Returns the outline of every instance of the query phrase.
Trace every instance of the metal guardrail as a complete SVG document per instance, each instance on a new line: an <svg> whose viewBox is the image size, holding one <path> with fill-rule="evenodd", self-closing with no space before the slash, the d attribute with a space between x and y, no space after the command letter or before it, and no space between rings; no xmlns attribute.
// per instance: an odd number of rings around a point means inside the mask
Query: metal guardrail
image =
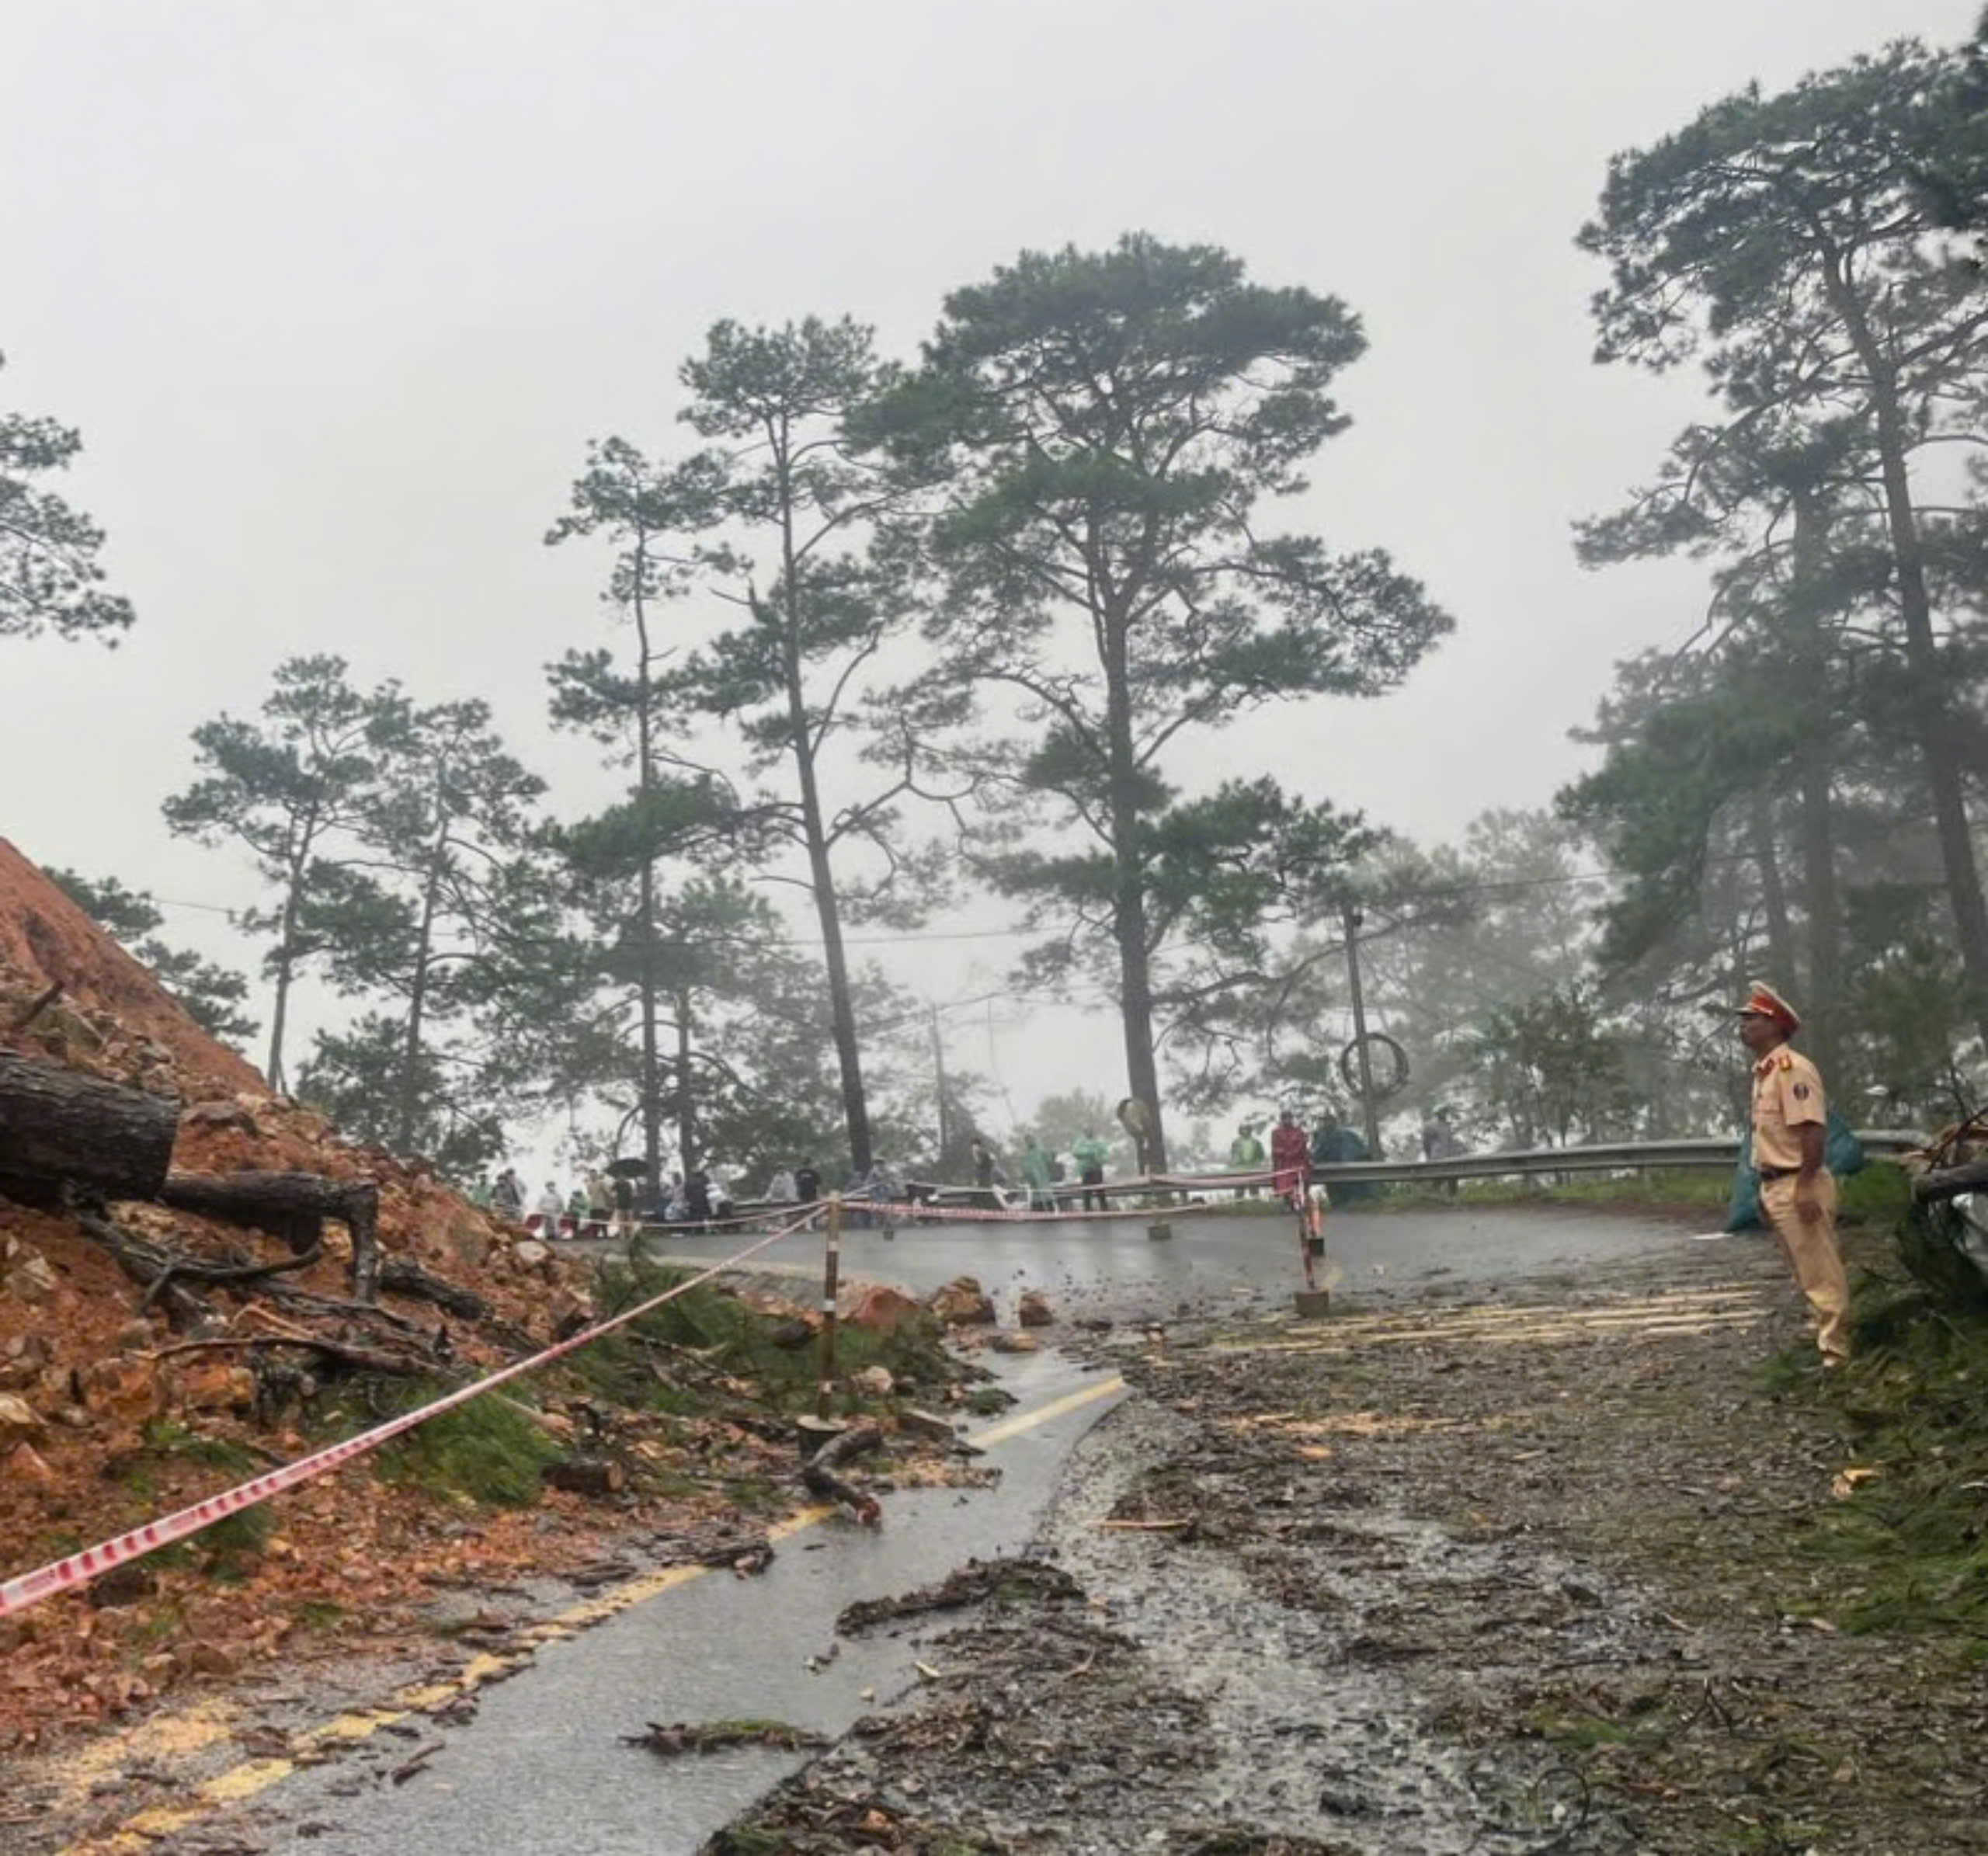
<svg viewBox="0 0 1988 1856"><path fill-rule="evenodd" d="M1403 1183L1670 1169L1732 1169L1738 1159L1741 1138L1633 1142L1465 1156L1438 1160L1349 1163L1313 1167L1312 1177L1329 1185L1335 1180ZM1925 1146L1927 1136L1913 1131L1868 1130L1858 1132L1867 1154L1876 1158L1899 1154Z"/></svg>
<svg viewBox="0 0 1988 1856"><path fill-rule="evenodd" d="M1312 1166L1310 1177L1316 1182L1402 1183L1677 1169L1730 1170L1738 1159L1741 1136L1633 1142L1466 1155L1441 1160L1361 1162ZM1051 1189L1058 1207L1068 1208L1090 1193L1107 1198L1179 1199L1201 1196L1223 1199L1235 1190L1220 1174L1212 1173L1160 1187L1143 1179L1119 1179L1088 1188L1064 1181ZM985 1189L919 1181L906 1183L908 1194L935 1212L985 1204ZM1893 1156L1927 1147L1929 1137L1914 1130L1859 1130L1857 1137L1870 1157ZM735 1201L722 1227L792 1212L789 1201ZM1000 1194L1004 1205L1018 1211L1027 1204L1027 1189L1010 1185ZM648 1236L679 1234L684 1225L645 1221L641 1229ZM843 1201L853 1215L865 1211L864 1199L850 1194ZM1268 1191L1260 1174L1252 1190Z"/></svg>

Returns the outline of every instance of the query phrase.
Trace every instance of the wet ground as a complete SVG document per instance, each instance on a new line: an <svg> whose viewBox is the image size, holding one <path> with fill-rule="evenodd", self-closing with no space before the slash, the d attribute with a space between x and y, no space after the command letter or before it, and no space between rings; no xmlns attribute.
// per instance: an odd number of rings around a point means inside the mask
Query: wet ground
<svg viewBox="0 0 1988 1856"><path fill-rule="evenodd" d="M1042 1289L1062 1313L1138 1318L1205 1313L1285 1297L1302 1281L1294 1221L1286 1214L1208 1216L1187 1208L1165 1217L1166 1238L1149 1236L1156 1215L1143 1213L1093 1222L899 1225L894 1237L853 1224L842 1239L843 1275L901 1282L923 1293L964 1273L978 1277L1007 1315L1022 1290ZM1691 1233L1705 1225L1663 1212L1542 1205L1336 1212L1328 1219L1326 1236L1336 1277L1348 1291L1370 1299L1417 1293L1433 1281L1486 1286L1552 1272L1690 1256ZM822 1234L798 1232L761 1256L800 1281L819 1280ZM735 1237L661 1235L649 1246L656 1258L715 1261L738 1246ZM614 1245L592 1242L582 1247L612 1253Z"/></svg>
<svg viewBox="0 0 1988 1856"><path fill-rule="evenodd" d="M634 1538L578 1594L532 1587L455 1595L435 1608L427 1653L349 1670L294 1670L275 1692L244 1689L171 1727L167 1720L94 1750L66 1787L44 1772L12 1802L41 1806L0 1830L0 1851L154 1850L165 1856L309 1850L316 1856L454 1856L470 1851L562 1850L590 1856L689 1851L805 1757L753 1746L667 1761L627 1741L651 1724L770 1718L832 1739L879 1699L892 1699L919 1680L908 1646L885 1638L867 1645L838 1643L833 1620L852 1600L884 1597L942 1575L969 1554L1018 1547L1038 1526L1073 1439L1123 1392L1115 1374L1044 1354L1001 1364L1013 1409L976 1427L968 1486L908 1489L890 1496L885 1525L873 1529L815 1508L773 1526L771 1563L742 1576L725 1566L686 1563L671 1538ZM738 1542L746 1548L762 1531L742 1522Z"/></svg>
<svg viewBox="0 0 1988 1856"><path fill-rule="evenodd" d="M597 1614L547 1631L547 1594L459 1595L485 1674L453 1689L408 1664L229 1698L197 1770L212 1793L189 1816L130 1814L186 1797L189 1764L132 1752L99 1765L96 1851L242 1856L297 1852L1164 1852L1166 1856L1545 1856L1545 1852L1932 1856L1988 1848L1988 1680L1962 1646L1927 1636L1851 1636L1837 1627L1852 1576L1813 1552L1812 1520L1849 1465L1840 1387L1760 1369L1801 1327L1778 1262L1756 1241L1695 1244L1679 1221L1551 1210L1335 1219L1335 1311L1322 1322L1292 1319L1293 1239L1284 1222L1191 1225L1155 1243L1140 1225L851 1235L853 1271L931 1284L969 1270L998 1291L1045 1287L1066 1321L1044 1337L1095 1358L1011 1361L1017 1413L979 1429L999 1486L893 1495L881 1534L804 1520L758 1577L669 1568L641 1541L604 1573ZM652 1722L705 1726L746 1715L835 1740L820 1756L752 1746L667 1757L624 1741ZM836 1621L854 1600L898 1600L992 1555L1039 1562L995 1570L964 1608ZM28 1813L10 1833L0 1806L0 1853L37 1856L63 1845Z"/></svg>
<svg viewBox="0 0 1988 1856"><path fill-rule="evenodd" d="M1810 1551L1809 1526L1845 1465L1840 1399L1812 1370L1770 1391L1760 1362L1801 1333L1789 1293L1767 1246L1743 1239L1506 1284L1494 1301L1438 1281L1423 1300L1354 1309L1305 1326L1277 1312L1216 1321L1126 1354L1137 1393L1079 1444L1034 1551L1074 1582L1062 1591L1022 1581L969 1616L902 1625L934 1677L708 1846L718 1856L774 1851L1336 1853L1334 1856L1758 1852L1915 1856L1988 1849L1988 1680L1964 1646L1927 1637L1849 1636L1835 1625L1854 1575Z"/></svg>

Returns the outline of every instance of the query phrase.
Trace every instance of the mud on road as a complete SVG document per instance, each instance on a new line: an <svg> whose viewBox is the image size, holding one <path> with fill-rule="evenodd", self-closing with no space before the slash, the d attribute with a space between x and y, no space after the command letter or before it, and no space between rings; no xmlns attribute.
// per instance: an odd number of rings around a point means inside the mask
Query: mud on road
<svg viewBox="0 0 1988 1856"><path fill-rule="evenodd" d="M1809 1851L1899 1856L1988 1850L1988 1684L1976 1646L1932 1635L1851 1635L1836 1620L1854 1606L1855 1570L1814 1551L1815 1517L1847 1485L1854 1385L1762 1366L1802 1336L1794 1296L1766 1246L1740 1239L1664 1260L1452 1295L1439 1281L1413 1299L1300 1326L1281 1313L1178 1329L1157 1345L1134 1328L1117 1361L1137 1392L1079 1447L1035 1553L1066 1576L989 1577L977 1608L862 1622L916 1634L925 1681L707 1846L715 1856L860 1851L1368 1856Z"/></svg>

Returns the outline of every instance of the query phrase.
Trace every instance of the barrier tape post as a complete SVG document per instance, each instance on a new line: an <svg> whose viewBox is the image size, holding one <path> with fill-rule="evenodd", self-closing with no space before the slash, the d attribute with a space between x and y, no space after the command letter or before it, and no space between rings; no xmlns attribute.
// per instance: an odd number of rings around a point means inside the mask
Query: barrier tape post
<svg viewBox="0 0 1988 1856"><path fill-rule="evenodd" d="M19 1613L60 1593L79 1588L112 1568L189 1537L217 1521L360 1457L414 1427L575 1350L686 1292L804 1227L814 1208L811 1207L745 1248L616 1316L412 1411L123 1535L0 1583L0 1620Z"/></svg>
<svg viewBox="0 0 1988 1856"><path fill-rule="evenodd" d="M836 1367L839 1251L843 1208L842 1196L838 1193L829 1197L826 1216L819 1373L815 1416L822 1420L831 1417Z"/></svg>
<svg viewBox="0 0 1988 1856"><path fill-rule="evenodd" d="M1302 1174L1291 1195L1301 1252L1305 1287L1295 1293L1295 1305L1299 1319L1317 1319L1329 1312L1330 1292L1319 1285L1315 1260L1325 1255L1322 1210L1315 1188Z"/></svg>

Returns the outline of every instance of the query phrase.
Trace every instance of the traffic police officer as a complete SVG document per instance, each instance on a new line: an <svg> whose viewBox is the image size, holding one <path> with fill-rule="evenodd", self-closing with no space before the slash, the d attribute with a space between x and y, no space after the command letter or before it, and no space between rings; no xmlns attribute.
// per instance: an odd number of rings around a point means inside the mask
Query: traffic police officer
<svg viewBox="0 0 1988 1856"><path fill-rule="evenodd" d="M1760 1205L1796 1280L1818 1319L1818 1343L1826 1368L1839 1367L1849 1357L1847 1285L1835 1229L1835 1183L1824 1162L1827 1112L1823 1084L1813 1062L1788 1044L1801 1022L1793 1008L1768 985L1756 982L1739 1013L1740 1036L1753 1059L1751 1097L1752 1157L1760 1181Z"/></svg>

